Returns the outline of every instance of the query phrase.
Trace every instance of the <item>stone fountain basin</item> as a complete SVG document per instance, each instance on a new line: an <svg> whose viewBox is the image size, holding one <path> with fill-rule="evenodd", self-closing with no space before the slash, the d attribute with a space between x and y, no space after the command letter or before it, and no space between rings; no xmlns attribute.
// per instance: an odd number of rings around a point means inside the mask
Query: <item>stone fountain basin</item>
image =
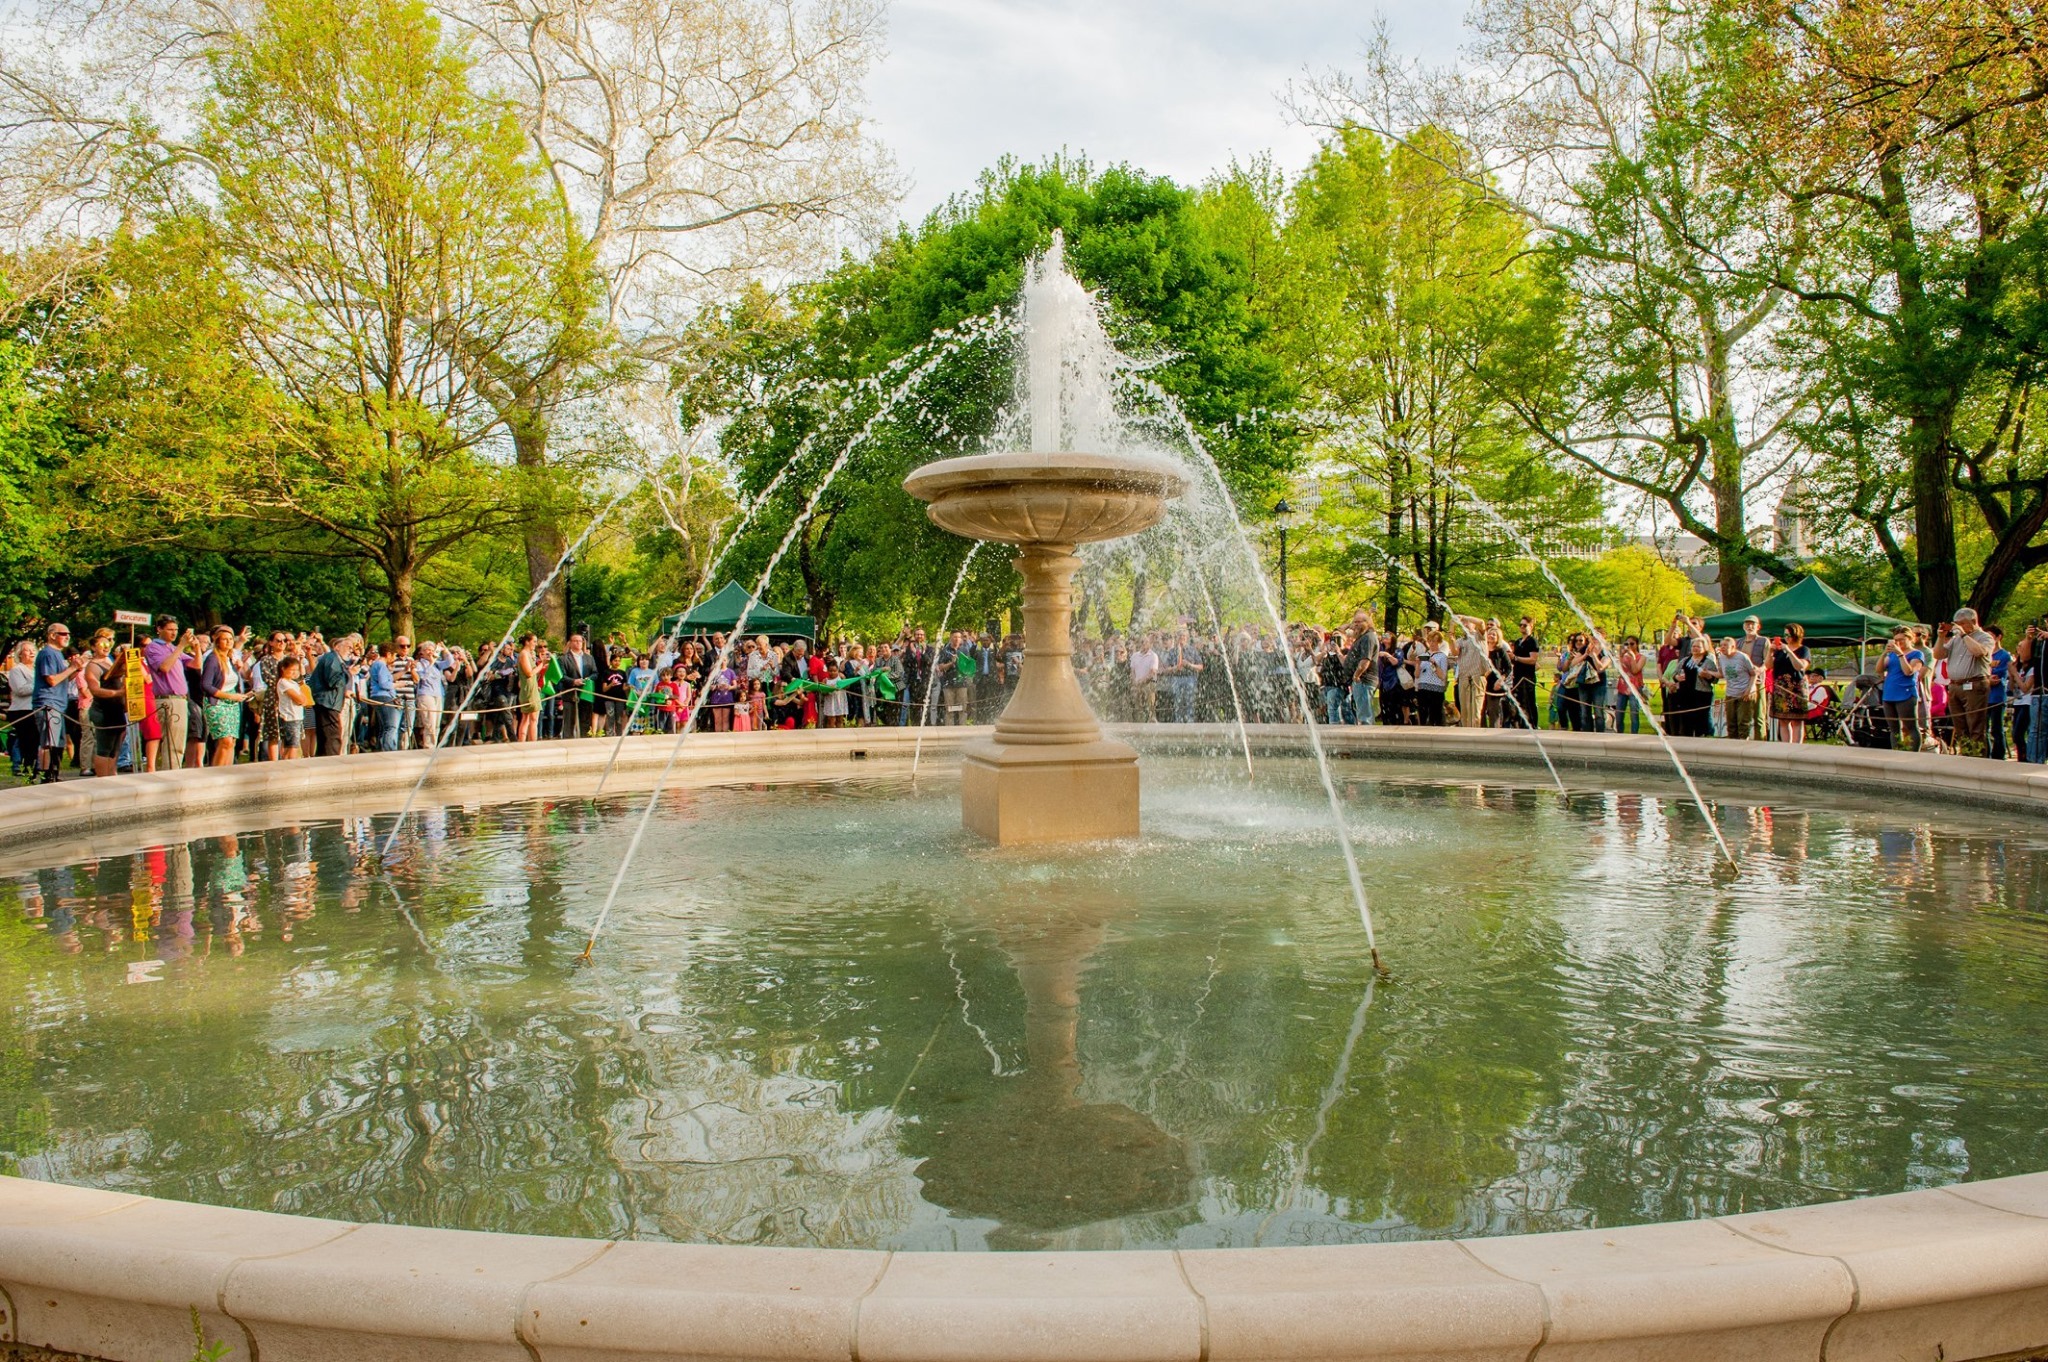
<svg viewBox="0 0 2048 1362"><path fill-rule="evenodd" d="M336 1359L535 1362L709 1359L844 1362L1288 1362L1292 1359L1602 1359L2012 1359L2048 1351L2048 1173L1887 1196L1693 1221L1511 1237L1315 1248L962 1254L621 1243L316 1220L0 1177L0 1355L12 1344L130 1362L192 1356L193 1316L233 1362ZM0 793L0 844L6 858L77 859L127 825L180 813L237 827L251 814L391 812L421 773L424 753L398 753L81 781ZM1673 743L1699 774L1860 793L1875 786L2010 810L2028 820L2048 816L2048 779L2027 767L1910 753L1682 739ZM438 800L513 798L523 782L561 795L595 788L610 744L564 742L460 749L443 755L429 784ZM686 764L692 776L730 778L908 757L917 729L752 734L692 740ZM1325 740L1338 758L1535 764L1528 736L1505 730L1334 729ZM1638 776L1669 771L1655 738L1545 733L1558 767ZM661 736L628 739L616 774L651 781L673 744ZM1235 741L1235 729L1192 725L1151 730L1155 741L1211 748ZM1254 728L1258 748L1299 752L1300 728ZM987 730L934 729L926 745L945 751Z"/></svg>
<svg viewBox="0 0 2048 1362"><path fill-rule="evenodd" d="M1165 504L1186 490L1187 478L1177 463L1163 457L1075 452L990 454L941 460L919 467L902 484L911 495L929 503L928 516L938 526L968 538L1013 544L1078 544L1128 537L1156 523Z"/></svg>

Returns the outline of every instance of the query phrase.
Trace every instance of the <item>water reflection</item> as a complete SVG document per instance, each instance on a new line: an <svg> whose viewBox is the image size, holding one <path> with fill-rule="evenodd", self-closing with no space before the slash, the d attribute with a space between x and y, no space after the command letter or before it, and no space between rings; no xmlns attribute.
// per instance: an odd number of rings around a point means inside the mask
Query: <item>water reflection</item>
<svg viewBox="0 0 2048 1362"><path fill-rule="evenodd" d="M1128 915L1130 907L1097 894L1052 892L1027 913L1000 913L995 936L1017 974L1024 998L1025 1065L979 1098L953 1097L930 1116L930 1134L919 1143L927 1152L919 1171L924 1197L962 1215L996 1222L1002 1230L990 1237L990 1247L1037 1247L1045 1232L1146 1214L1180 1205L1190 1196L1187 1150L1151 1118L1121 1101L1083 1101L1079 1044L1082 974L1112 919Z"/></svg>
<svg viewBox="0 0 2048 1362"><path fill-rule="evenodd" d="M1713 1214L2043 1168L2044 839L1985 816L1910 822L1889 811L1725 802L1718 811L1745 864L1741 880L1718 884L1704 822L1669 791L1570 790L1397 772L1349 784L1358 840L1400 971L1353 1034L1368 970L1307 772L1247 799L1166 770L1141 844L1054 854L989 851L959 835L951 792L872 783L678 791L596 968L573 963L625 835L616 807L568 799L432 812L410 825L390 862L374 854L387 820L352 818L162 840L0 881L0 1159L32 1176L298 1213L551 1233L725 1242L954 1248L1308 1243L1534 1230Z"/></svg>

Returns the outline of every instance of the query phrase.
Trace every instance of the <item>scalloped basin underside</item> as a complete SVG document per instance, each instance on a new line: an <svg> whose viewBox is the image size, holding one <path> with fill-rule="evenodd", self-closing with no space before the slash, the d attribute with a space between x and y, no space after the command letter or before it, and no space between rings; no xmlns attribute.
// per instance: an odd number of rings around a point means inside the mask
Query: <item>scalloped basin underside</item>
<svg viewBox="0 0 2048 1362"><path fill-rule="evenodd" d="M2000 1176L2048 1166L2043 1124L2048 840L1997 814L1850 808L1828 797L1718 805L1744 872L1718 883L1704 823L1669 792L1557 794L1527 774L1460 778L1382 763L1343 787L1394 980L1371 990L1363 942L1311 767L1267 760L1254 790L1209 762L1150 761L1143 838L1116 846L998 851L961 832L951 783L883 778L671 791L591 967L575 963L641 798L543 800L427 812L382 867L371 848L389 818L301 822L231 837L136 833L133 851L6 880L0 1161L31 1177L312 1216L580 1236L926 1249L1245 1246L1467 1236L1691 1218Z"/></svg>

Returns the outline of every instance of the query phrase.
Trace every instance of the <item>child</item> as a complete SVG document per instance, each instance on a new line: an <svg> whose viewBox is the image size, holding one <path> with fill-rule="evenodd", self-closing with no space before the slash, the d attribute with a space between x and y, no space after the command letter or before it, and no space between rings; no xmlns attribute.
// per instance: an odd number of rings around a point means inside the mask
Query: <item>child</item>
<svg viewBox="0 0 2048 1362"><path fill-rule="evenodd" d="M737 676L729 666L722 666L713 671L707 683L708 704L712 711L712 723L713 731L723 732L730 731L737 683Z"/></svg>
<svg viewBox="0 0 2048 1362"><path fill-rule="evenodd" d="M797 729L802 722L807 698L806 694L793 690L793 680L783 680L774 699L774 726L779 729Z"/></svg>

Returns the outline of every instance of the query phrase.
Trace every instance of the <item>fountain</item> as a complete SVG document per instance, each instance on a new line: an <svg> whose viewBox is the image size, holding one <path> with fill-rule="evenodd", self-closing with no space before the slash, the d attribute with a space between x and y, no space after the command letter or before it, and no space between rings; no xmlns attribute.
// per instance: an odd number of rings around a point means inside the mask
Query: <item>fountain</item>
<svg viewBox="0 0 2048 1362"><path fill-rule="evenodd" d="M1016 566L1023 579L1025 657L1018 689L988 739L970 743L963 754L962 815L966 827L1001 845L1135 837L1139 829L1139 782L1135 749L1105 736L1071 666L1072 583L1079 545L1133 536L1156 523L1188 483L1177 464L1155 455L1066 452L1063 416L1063 338L1089 297L1065 271L1057 233L1052 248L1033 270L1025 291L1025 337L1032 452L988 454L939 460L915 470L903 486L926 503L932 522L964 537L1018 546Z"/></svg>
<svg viewBox="0 0 2048 1362"><path fill-rule="evenodd" d="M2038 820L2048 804L2023 767L1800 745L1560 738L1558 765L1523 732L1293 726L1308 700L1294 670L1225 671L1249 780L1235 777L1220 693L1205 724L1148 726L1144 835L1134 751L1106 737L1079 688L1067 641L1077 554L1168 517L1188 600L1218 632L1245 610L1286 633L1218 463L1172 398L1113 350L1056 246L1026 286L1025 379L993 453L930 464L905 481L944 529L1018 549L1029 651L1021 685L997 728L690 736L694 706L673 737L472 747L68 782L0 797L0 1323L11 1345L132 1362L175 1355L718 1356L1350 1357L1707 1356L2036 1356L2048 1337L2048 1138L2038 1114L2048 952ZM834 480L954 343L1010 330L1008 311L855 386L833 420L851 427L763 566L757 596ZM1404 956L1401 986L1381 987L1354 828ZM915 780L920 750L949 757L966 736L963 806ZM1724 824L1744 854L1741 882L1700 894ZM1240 678L1297 704L1248 732ZM808 440L740 520L815 465ZM1166 531L1129 546L1131 559L1167 560ZM974 840L1045 845L988 855ZM1557 798L1525 769L1541 753Z"/></svg>

